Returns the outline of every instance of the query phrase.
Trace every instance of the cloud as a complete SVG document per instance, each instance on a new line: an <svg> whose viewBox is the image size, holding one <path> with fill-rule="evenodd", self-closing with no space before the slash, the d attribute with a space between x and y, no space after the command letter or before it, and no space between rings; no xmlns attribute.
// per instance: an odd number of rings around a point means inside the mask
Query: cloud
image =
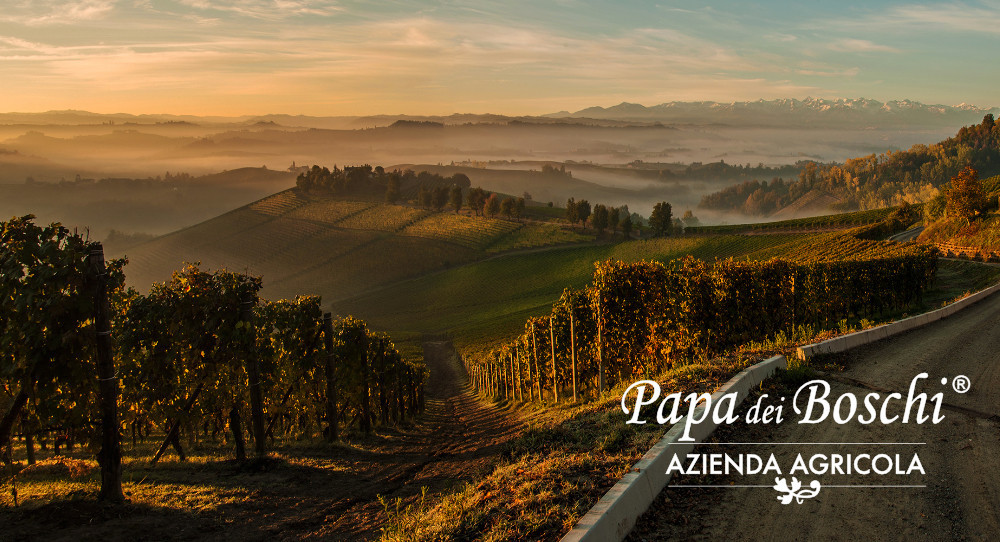
<svg viewBox="0 0 1000 542"><path fill-rule="evenodd" d="M783 43L788 43L793 42L798 40L797 36L789 34L777 33L772 33L764 36L764 38L773 41Z"/></svg>
<svg viewBox="0 0 1000 542"><path fill-rule="evenodd" d="M78 0L68 1L49 0L33 2L13 2L4 8L4 13L0 15L0 21L11 22L31 26L37 26L53 24L72 24L84 21L90 21L106 18L114 9L118 0Z"/></svg>
<svg viewBox="0 0 1000 542"><path fill-rule="evenodd" d="M199 10L212 12L229 13L262 20L278 20L293 16L305 16L326 17L338 14L344 11L337 3L327 0L225 0L219 1L211 0L179 0L180 4Z"/></svg>
<svg viewBox="0 0 1000 542"><path fill-rule="evenodd" d="M844 78L845 77L855 77L860 73L860 69L856 67L852 67L844 70L827 70L805 69L796 69L795 72L800 75L826 77Z"/></svg>
<svg viewBox="0 0 1000 542"><path fill-rule="evenodd" d="M1000 6L993 2L982 2L975 4L957 2L913 4L898 5L881 11L874 11L840 19L826 19L805 26L814 30L838 29L843 31L856 32L863 30L867 32L890 33L909 33L917 30L934 34L945 32L1000 34Z"/></svg>
<svg viewBox="0 0 1000 542"><path fill-rule="evenodd" d="M887 21L892 24L925 27L940 30L948 30L964 32L977 32L993 34L1000 34L1000 12L995 5L979 7L974 7L961 3L949 3L945 4L922 4L898 6L889 11Z"/></svg>
<svg viewBox="0 0 1000 542"><path fill-rule="evenodd" d="M877 44L868 40L858 39L844 38L829 44L828 48L833 51L854 53L881 52L897 53L902 52L898 49L890 46Z"/></svg>

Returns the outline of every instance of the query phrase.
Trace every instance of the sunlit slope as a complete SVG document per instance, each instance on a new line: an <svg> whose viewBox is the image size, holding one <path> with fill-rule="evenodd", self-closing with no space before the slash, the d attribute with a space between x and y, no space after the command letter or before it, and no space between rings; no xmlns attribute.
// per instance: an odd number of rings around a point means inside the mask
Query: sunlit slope
<svg viewBox="0 0 1000 542"><path fill-rule="evenodd" d="M593 279L594 262L610 258L626 261L655 260L664 261L689 255L708 260L731 257L747 257L756 259L796 247L813 238L815 234L786 233L773 235L741 236L707 236L637 240L617 244L587 245L504 255L409 281L333 303L335 312L363 317L377 328L396 332L451 333L460 347L508 336L523 326L526 317L547 312L565 287L582 288Z"/></svg>
<svg viewBox="0 0 1000 542"><path fill-rule="evenodd" d="M129 264L127 274L130 285L145 291L152 282L167 280L171 272L187 262L200 262L204 268L246 271L263 277L265 297L277 298L309 293L322 295L325 301L333 301L407 278L486 257L499 248L512 246L522 247L524 239L534 239L533 245L580 241L586 238L569 232L551 238L531 233L547 225L460 215L450 212L435 212L404 205L393 205L372 201L359 201L307 194L291 188L197 225L158 238L128 250Z"/></svg>

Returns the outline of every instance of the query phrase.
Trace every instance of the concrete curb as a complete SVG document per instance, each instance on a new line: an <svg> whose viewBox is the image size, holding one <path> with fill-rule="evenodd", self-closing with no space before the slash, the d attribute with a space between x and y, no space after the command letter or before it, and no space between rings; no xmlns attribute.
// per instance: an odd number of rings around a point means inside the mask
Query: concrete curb
<svg viewBox="0 0 1000 542"><path fill-rule="evenodd" d="M671 477L666 471L673 456L686 454L711 434L717 426L710 416L707 420L691 427L690 436L694 438L694 442L678 442L684 431L685 419L673 425L667 432L617 484L611 488L560 541L564 542L602 542L623 540L633 528L638 517L645 512L659 493L667 484ZM728 393L737 392L737 405L747 397L749 390L759 384L776 370L787 366L786 357L778 355L747 368L735 376L711 396L714 404ZM700 416L705 407L704 403L696 409L695 415Z"/></svg>
<svg viewBox="0 0 1000 542"><path fill-rule="evenodd" d="M999 283L939 309L873 328L841 336L818 343L797 348L797 358L804 360L808 359L818 354L827 354L840 352L889 337L947 317L983 299L1000 290Z"/></svg>

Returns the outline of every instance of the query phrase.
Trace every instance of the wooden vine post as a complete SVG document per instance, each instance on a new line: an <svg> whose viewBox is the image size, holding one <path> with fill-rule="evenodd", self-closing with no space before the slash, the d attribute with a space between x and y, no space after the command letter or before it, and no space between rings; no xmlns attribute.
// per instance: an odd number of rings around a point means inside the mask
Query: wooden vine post
<svg viewBox="0 0 1000 542"><path fill-rule="evenodd" d="M534 401L533 377L531 367L531 361L524 347L523 340L521 343L521 349L519 349L519 354L524 358L527 380L526 385L529 401Z"/></svg>
<svg viewBox="0 0 1000 542"><path fill-rule="evenodd" d="M371 434L372 430L370 400L370 366L368 358L369 350L368 340L362 338L362 344L360 345L360 351L358 356L362 371L361 392L362 407L361 428L365 434Z"/></svg>
<svg viewBox="0 0 1000 542"><path fill-rule="evenodd" d="M378 365L378 373L380 412L380 417L382 425L388 425L388 417L389 411L387 391L385 384L386 378L386 362L385 358L386 342L385 338L379 338L378 347L379 364Z"/></svg>
<svg viewBox="0 0 1000 542"><path fill-rule="evenodd" d="M251 410L251 419L254 438L255 455L260 458L266 454L265 445L265 428L259 364L259 360L254 347L255 341L252 322L254 300L245 299L241 301L240 316L240 321L245 327L245 338L246 366L248 375Z"/></svg>
<svg viewBox="0 0 1000 542"><path fill-rule="evenodd" d="M397 368L396 372L397 392L397 401L398 413L400 422L404 421L407 410L405 404L405 394L403 377L404 373L403 368L406 366L404 365Z"/></svg>
<svg viewBox="0 0 1000 542"><path fill-rule="evenodd" d="M536 322L532 321L531 331L533 350L533 358L535 367L536 383L538 394L539 402L544 402L542 390L542 374L539 370L538 361L538 350L536 336Z"/></svg>
<svg viewBox="0 0 1000 542"><path fill-rule="evenodd" d="M94 281L94 324L96 332L97 369L99 382L102 437L102 447L98 454L98 461L101 467L101 488L98 498L103 501L119 503L124 502L124 496L121 485L121 452L118 407L119 387L112 354L110 315L110 305L108 299L108 282L102 243L92 243L88 260L90 272Z"/></svg>
<svg viewBox="0 0 1000 542"><path fill-rule="evenodd" d="M327 441L334 442L339 439L339 429L337 404L338 400L337 391L337 382L334 363L333 335L332 314L328 312L323 314L323 327L325 358L324 368L326 384L326 410L328 421Z"/></svg>
<svg viewBox="0 0 1000 542"><path fill-rule="evenodd" d="M602 292L598 288L597 313L597 331L598 363L598 396L602 395L605 387L604 382L604 328L602 300Z"/></svg>
<svg viewBox="0 0 1000 542"><path fill-rule="evenodd" d="M575 329L573 309L571 303L570 310L570 348L572 372L572 387L573 401L577 403L577 366L575 342Z"/></svg>
<svg viewBox="0 0 1000 542"><path fill-rule="evenodd" d="M519 355L515 356L516 352L516 348L515 351L511 351L511 360L514 365L515 363L516 371L517 393L519 402L524 400L523 394L522 383L522 375Z"/></svg>
<svg viewBox="0 0 1000 542"><path fill-rule="evenodd" d="M513 354L513 351L508 353L511 377L510 379L511 393L511 399L517 399L519 392L519 378L518 371L515 365Z"/></svg>
<svg viewBox="0 0 1000 542"><path fill-rule="evenodd" d="M555 404L559 402L556 361L556 349L554 331L554 321L552 315L549 317L550 339L552 362L553 390L554 400Z"/></svg>

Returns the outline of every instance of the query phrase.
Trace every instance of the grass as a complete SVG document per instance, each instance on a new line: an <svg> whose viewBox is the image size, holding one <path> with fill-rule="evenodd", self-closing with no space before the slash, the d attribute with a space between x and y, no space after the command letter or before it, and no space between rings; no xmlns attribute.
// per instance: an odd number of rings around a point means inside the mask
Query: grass
<svg viewBox="0 0 1000 542"><path fill-rule="evenodd" d="M1000 251L1000 213L990 213L981 219L970 221L957 217L946 217L929 224L921 234L918 240L928 243L947 243L988 252Z"/></svg>
<svg viewBox="0 0 1000 542"><path fill-rule="evenodd" d="M530 405L521 407L532 420L525 431L505 447L502 461L493 472L476 482L464 485L437 503L422 501L404 508L389 500L385 503L388 520L383 532L382 542L437 540L557 540L577 522L629 469L660 438L667 428L653 423L628 426L618 403L627 383L607 392L604 400L578 404L565 403L540 410ZM653 377L663 386L664 392L712 392L757 358L735 356L706 363L694 363L672 369Z"/></svg>
<svg viewBox="0 0 1000 542"><path fill-rule="evenodd" d="M15 508L7 467L0 475L0 539L114 540L129 539L186 540L208 538L223 540L270 540L279 535L295 538L321 538L327 514L345 498L345 487L357 487L356 494L371 492L366 477L377 475L380 465L371 458L384 456L391 440L401 438L411 427L378 429L374 437L349 437L344 442L330 446L317 437L277 441L266 461L241 463L233 460L231 446L202 439L194 448L184 443L189 458L181 463L170 450L154 468L147 464L164 435L156 433L135 445L123 441L123 491L128 502L120 506L107 506L97 501L101 475L92 451L79 447L59 457L52 457L51 452L38 450L39 463L25 469L24 446L15 441L14 455L18 504ZM350 526L337 525L350 532ZM330 522L342 521L335 516Z"/></svg>
<svg viewBox="0 0 1000 542"><path fill-rule="evenodd" d="M393 334L402 331L438 334L450 333L463 353L485 349L495 342L510 336L522 328L528 316L546 313L565 288L580 288L591 282L594 262L610 258L628 261L673 259L689 254L705 259L752 256L760 252L801 240L802 234L783 235L664 238L605 245L573 246L532 253L513 254L473 263L385 288L334 304L336 312L355 314L369 321L375 328L390 330Z"/></svg>
<svg viewBox="0 0 1000 542"><path fill-rule="evenodd" d="M972 262L945 260L938 260L937 280L930 290L924 295L924 305L929 308L935 308L956 300L1000 282L1000 268Z"/></svg>

